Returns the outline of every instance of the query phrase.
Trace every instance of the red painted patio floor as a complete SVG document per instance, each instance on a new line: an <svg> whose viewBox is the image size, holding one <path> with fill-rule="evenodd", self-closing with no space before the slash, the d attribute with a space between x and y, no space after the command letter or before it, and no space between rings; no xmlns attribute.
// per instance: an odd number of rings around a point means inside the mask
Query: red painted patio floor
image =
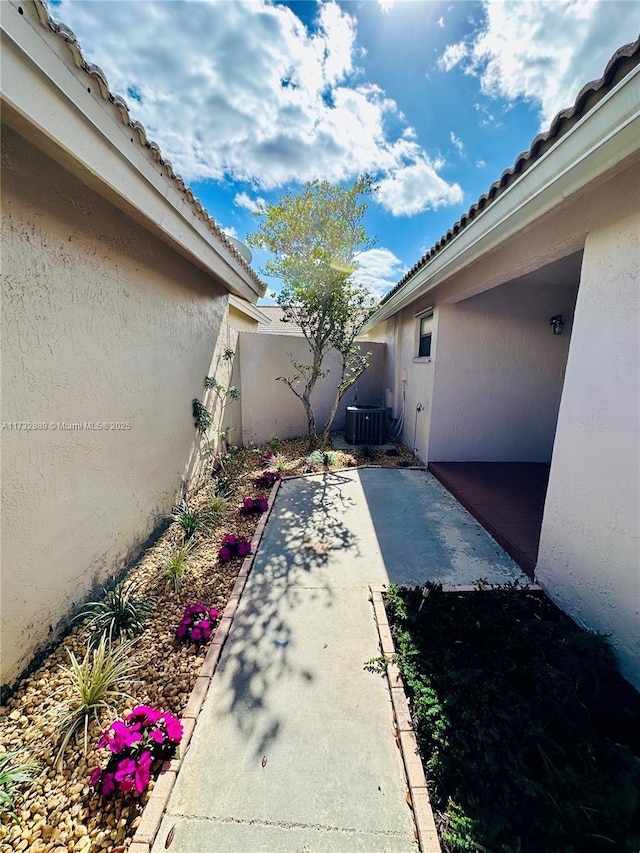
<svg viewBox="0 0 640 853"><path fill-rule="evenodd" d="M489 532L531 578L533 575L537 559L541 526L549 474L549 465L536 463L488 462L440 462L429 464L428 469Z"/></svg>

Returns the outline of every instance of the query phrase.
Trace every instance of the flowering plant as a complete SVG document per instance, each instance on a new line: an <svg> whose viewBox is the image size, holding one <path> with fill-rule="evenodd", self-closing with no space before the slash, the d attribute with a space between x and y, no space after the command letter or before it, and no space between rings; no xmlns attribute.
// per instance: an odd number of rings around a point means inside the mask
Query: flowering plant
<svg viewBox="0 0 640 853"><path fill-rule="evenodd" d="M265 496L260 495L244 498L242 506L239 508L239 512L243 514L260 513L265 513L268 509L268 502Z"/></svg>
<svg viewBox="0 0 640 853"><path fill-rule="evenodd" d="M234 535L230 534L225 536L221 542L221 546L218 551L218 555L223 562L227 562L234 557L243 557L251 553L251 546L248 540L243 535Z"/></svg>
<svg viewBox="0 0 640 853"><path fill-rule="evenodd" d="M358 465L358 463L356 459L352 456L349 456L344 460L344 464L348 467L354 467Z"/></svg>
<svg viewBox="0 0 640 853"><path fill-rule="evenodd" d="M281 479L281 474L277 471L266 471L253 479L253 484L260 488L271 488L275 482Z"/></svg>
<svg viewBox="0 0 640 853"><path fill-rule="evenodd" d="M208 608L201 604L195 603L186 606L182 620L176 629L176 636L180 639L186 638L193 642L201 642L209 639L217 621L220 615L218 610L214 608Z"/></svg>
<svg viewBox="0 0 640 853"><path fill-rule="evenodd" d="M304 469L304 473L316 473L320 472L321 469L316 465L310 462L306 462Z"/></svg>
<svg viewBox="0 0 640 853"><path fill-rule="evenodd" d="M111 754L105 768L96 767L91 776L90 784L101 796L108 796L117 790L124 795L133 790L140 794L147 788L154 764L174 757L183 734L182 723L172 714L142 704L123 716L123 720L116 720L107 728L97 748L108 748Z"/></svg>

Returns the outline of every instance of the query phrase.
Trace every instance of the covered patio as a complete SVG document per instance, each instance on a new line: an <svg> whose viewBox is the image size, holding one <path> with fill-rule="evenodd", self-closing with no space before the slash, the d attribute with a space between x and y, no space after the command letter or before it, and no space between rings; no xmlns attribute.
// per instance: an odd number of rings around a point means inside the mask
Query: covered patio
<svg viewBox="0 0 640 853"><path fill-rule="evenodd" d="M482 525L531 578L536 566L545 500L549 477L550 465L542 463L508 462L440 462L429 464L429 470Z"/></svg>

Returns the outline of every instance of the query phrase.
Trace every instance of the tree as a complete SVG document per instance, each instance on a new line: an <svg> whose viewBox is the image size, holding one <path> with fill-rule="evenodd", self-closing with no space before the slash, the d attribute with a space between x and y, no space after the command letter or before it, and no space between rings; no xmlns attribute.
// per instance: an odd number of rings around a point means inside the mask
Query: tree
<svg viewBox="0 0 640 853"><path fill-rule="evenodd" d="M293 374L277 378L286 384L302 403L307 417L310 448L326 446L340 400L368 366L370 353L361 353L355 341L373 307L373 301L367 289L352 280L357 253L373 245L362 224L367 207L366 197L372 193L371 178L365 174L348 187L339 187L324 181L306 182L298 193L287 192L278 203L268 205L265 211L254 215L263 217L258 230L247 238L251 246L268 250L273 256L265 265L263 273L281 279L282 288L276 299L283 310L284 321L298 324L309 345L311 357L309 364L291 359ZM340 358L340 373L331 412L319 440L311 396L317 381L329 372L323 365L325 357L333 347Z"/></svg>

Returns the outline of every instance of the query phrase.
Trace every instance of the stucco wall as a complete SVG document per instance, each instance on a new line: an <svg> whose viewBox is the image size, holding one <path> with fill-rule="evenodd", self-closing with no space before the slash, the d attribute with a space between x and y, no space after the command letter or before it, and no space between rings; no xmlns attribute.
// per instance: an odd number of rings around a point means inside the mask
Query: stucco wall
<svg viewBox="0 0 640 853"><path fill-rule="evenodd" d="M612 635L624 675L640 689L640 422L640 305L639 292L640 246L640 218L636 213L590 233L586 244L564 389L560 410L543 523L536 577L552 598L581 624Z"/></svg>
<svg viewBox="0 0 640 853"><path fill-rule="evenodd" d="M11 682L31 659L35 651L53 637L72 608L95 585L126 564L169 511L181 480L194 465L190 453L195 435L191 413L191 399L202 394L203 378L214 369L212 354L226 311L227 295L213 280L178 256L9 129L2 128L2 249L3 267L2 422L43 422L49 429L29 431L4 428L2 438L2 683ZM53 428L59 423L130 423L130 428L101 430Z"/></svg>
<svg viewBox="0 0 640 853"><path fill-rule="evenodd" d="M307 420L302 404L284 383L275 381L277 376L291 374L290 354L299 362L308 363L310 358L308 346L304 338L294 336L259 334L241 332L239 336L240 371L242 378L241 400L242 412L243 444L264 442L274 437L285 438L307 435ZM363 350L371 352L370 366L357 383L358 403L384 403L385 345L365 342L361 346ZM338 374L337 356L330 353L325 360L324 370L329 369L328 375L318 381L312 397L318 432L322 429L332 406ZM356 392L352 387L344 397L334 423L334 429L343 429L346 406L353 404Z"/></svg>
<svg viewBox="0 0 640 853"><path fill-rule="evenodd" d="M551 456L570 336L577 281L560 285L554 281L531 283L525 280L511 282L454 305L439 307L429 450L430 461L503 461L548 462ZM553 336L548 321L550 316L561 312L566 323L562 336Z"/></svg>

